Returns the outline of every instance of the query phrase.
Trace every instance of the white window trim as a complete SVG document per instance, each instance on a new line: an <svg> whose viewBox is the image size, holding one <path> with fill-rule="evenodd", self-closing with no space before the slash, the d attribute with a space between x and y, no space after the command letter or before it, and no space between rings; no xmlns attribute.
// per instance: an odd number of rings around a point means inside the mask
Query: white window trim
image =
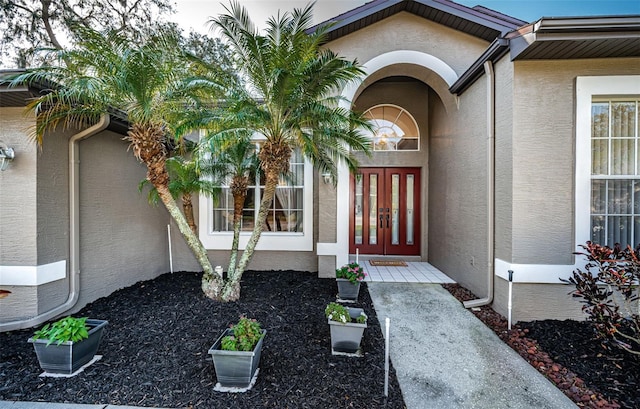
<svg viewBox="0 0 640 409"><path fill-rule="evenodd" d="M303 232L263 232L255 250L278 251L313 251L313 165L305 158L304 163L303 210ZM200 239L207 250L231 250L233 238L233 232L213 232L213 201L209 198L200 194L199 203L199 213ZM240 235L239 249L244 250L251 235L250 231L243 231Z"/></svg>
<svg viewBox="0 0 640 409"><path fill-rule="evenodd" d="M640 95L640 76L590 76L576 77L576 135L575 158L575 227L575 251L583 250L578 246L590 240L591 169L591 105L594 98L633 95ZM576 268L584 269L585 259L577 256L573 265L551 265L513 264L500 259L495 259L495 274L503 279L508 280L508 270L514 270L514 282L539 283L560 283L559 278L569 278Z"/></svg>

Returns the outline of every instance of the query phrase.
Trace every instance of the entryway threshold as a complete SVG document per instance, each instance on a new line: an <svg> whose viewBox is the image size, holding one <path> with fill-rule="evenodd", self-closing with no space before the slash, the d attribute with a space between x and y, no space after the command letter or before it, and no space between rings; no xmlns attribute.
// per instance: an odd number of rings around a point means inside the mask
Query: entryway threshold
<svg viewBox="0 0 640 409"><path fill-rule="evenodd" d="M384 257L358 256L358 263L363 266L367 275L364 281L371 282L397 282L420 283L431 283L435 284L456 283L451 278L428 262L415 261L411 261L411 258L399 257ZM405 266L383 265L372 265L370 260L393 260L404 261ZM356 256L350 256L350 261L354 263Z"/></svg>

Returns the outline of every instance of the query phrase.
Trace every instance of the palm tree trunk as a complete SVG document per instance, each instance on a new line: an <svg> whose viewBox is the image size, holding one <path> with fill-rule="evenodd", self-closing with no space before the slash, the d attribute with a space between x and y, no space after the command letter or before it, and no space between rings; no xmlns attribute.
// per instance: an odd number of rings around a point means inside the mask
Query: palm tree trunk
<svg viewBox="0 0 640 409"><path fill-rule="evenodd" d="M198 230L197 226L195 222L193 210L192 197L191 193L184 193L181 197L184 215L189 226L194 233L194 234L198 235Z"/></svg>
<svg viewBox="0 0 640 409"><path fill-rule="evenodd" d="M233 239L228 270L228 278L232 281L234 281L236 274L236 267L238 254L242 215L242 211L247 192L246 193L246 188L243 190L239 190L239 192L234 194L234 204L233 227Z"/></svg>
<svg viewBox="0 0 640 409"><path fill-rule="evenodd" d="M187 244L203 269L202 285L202 289L206 296L213 299L219 300L221 296L223 283L221 279L215 273L207 254L206 250L197 236L192 230L183 214L180 211L167 186L163 185L156 185L156 189L160 198L170 214L175 221L179 230L185 239Z"/></svg>
<svg viewBox="0 0 640 409"><path fill-rule="evenodd" d="M261 235L263 226L274 198L277 185L279 181L279 171L273 170L266 173L265 188L260 204L258 215L251 235L243 253L236 268L232 278L229 278L227 285L239 285L241 277L253 255L258 241ZM223 293L222 301L234 301L238 298L225 298L226 294ZM229 297L236 295L230 292Z"/></svg>

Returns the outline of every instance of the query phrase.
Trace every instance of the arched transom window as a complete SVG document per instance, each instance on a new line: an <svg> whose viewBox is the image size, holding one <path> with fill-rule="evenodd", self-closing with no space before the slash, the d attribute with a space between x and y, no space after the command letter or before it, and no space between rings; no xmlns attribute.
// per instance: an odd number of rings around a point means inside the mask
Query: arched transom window
<svg viewBox="0 0 640 409"><path fill-rule="evenodd" d="M368 132L372 141L373 151L414 151L419 150L419 132L418 127L412 115L402 108L398 106L389 104L383 104L372 107L364 113L365 118L369 119L373 126L372 132Z"/></svg>

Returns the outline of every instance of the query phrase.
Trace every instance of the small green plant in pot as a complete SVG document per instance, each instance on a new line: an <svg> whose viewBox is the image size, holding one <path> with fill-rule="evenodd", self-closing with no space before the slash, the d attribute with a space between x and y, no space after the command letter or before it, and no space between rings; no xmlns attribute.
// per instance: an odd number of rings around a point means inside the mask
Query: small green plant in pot
<svg viewBox="0 0 640 409"><path fill-rule="evenodd" d="M214 389L223 391L227 388L246 390L250 389L256 379L261 355L262 345L266 332L256 320L241 316L239 321L223 332L208 352L212 357L218 383Z"/></svg>
<svg viewBox="0 0 640 409"><path fill-rule="evenodd" d="M251 351L264 335L261 328L261 324L254 319L249 319L245 317L241 317L238 323L231 327L233 334L224 337L221 342L221 346L222 350L233 351Z"/></svg>
<svg viewBox="0 0 640 409"><path fill-rule="evenodd" d="M28 341L33 344L41 367L48 373L64 374L71 375L93 359L98 349L104 329L108 322L103 320L96 320L85 318L77 318L69 316L52 323L48 323L35 333Z"/></svg>
<svg viewBox="0 0 640 409"><path fill-rule="evenodd" d="M357 300L360 287L360 282L367 276L362 266L355 262L353 262L336 269L336 280L338 287L339 296L340 300L353 301Z"/></svg>
<svg viewBox="0 0 640 409"><path fill-rule="evenodd" d="M325 309L325 315L330 326L331 336L332 354L337 355L362 356L359 352L361 340L364 333L365 328L367 328L367 316L362 308L351 308L332 302Z"/></svg>
<svg viewBox="0 0 640 409"><path fill-rule="evenodd" d="M87 317L77 318L69 316L55 322L47 324L39 330L34 333L32 339L36 340L41 339L47 339L47 346L54 342L58 345L64 342L70 341L77 342L88 338L88 331L89 329L86 324Z"/></svg>

